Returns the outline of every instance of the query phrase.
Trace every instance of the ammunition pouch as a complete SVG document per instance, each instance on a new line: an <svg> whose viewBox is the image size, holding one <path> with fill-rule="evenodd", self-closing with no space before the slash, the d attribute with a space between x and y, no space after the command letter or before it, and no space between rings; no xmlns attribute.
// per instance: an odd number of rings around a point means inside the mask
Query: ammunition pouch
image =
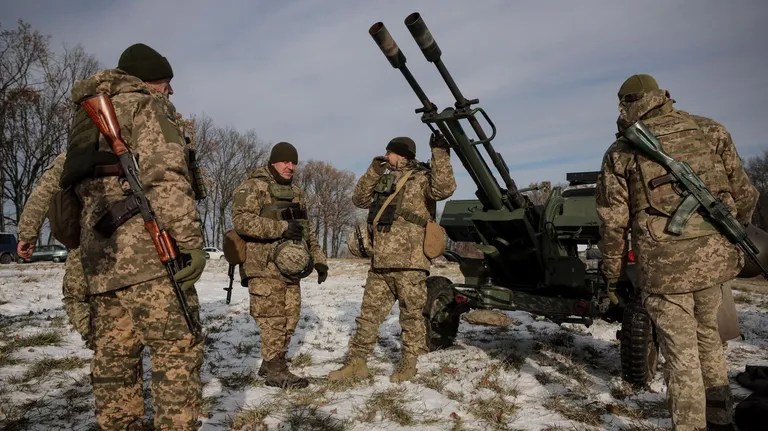
<svg viewBox="0 0 768 431"><path fill-rule="evenodd" d="M190 148L186 148L188 169L191 175L192 182L191 186L195 195L195 200L199 201L205 199L207 196L207 192L201 170L198 161L197 162L196 150Z"/></svg>
<svg viewBox="0 0 768 431"><path fill-rule="evenodd" d="M300 203L298 203L287 201L277 201L265 206L261 209L260 216L263 217L281 221L304 220L308 219L306 210L302 208Z"/></svg>
<svg viewBox="0 0 768 431"><path fill-rule="evenodd" d="M104 237L108 238L112 236L116 230L134 216L140 212L139 201L132 193L131 195L120 201L112 205L109 209L94 225L94 230Z"/></svg>
<svg viewBox="0 0 768 431"><path fill-rule="evenodd" d="M225 258L230 265L241 265L246 262L247 252L247 243L234 229L230 229L224 234L223 249Z"/></svg>
<svg viewBox="0 0 768 431"><path fill-rule="evenodd" d="M376 225L377 232L387 232L390 230L396 215L396 207L392 205L388 205L383 211ZM367 219L367 223L369 226L373 226L375 217L381 209L383 203L380 199L370 207Z"/></svg>
<svg viewBox="0 0 768 431"><path fill-rule="evenodd" d="M74 186L70 186L57 192L52 196L47 215L49 222L52 236L66 247L70 249L75 249L79 247L80 243L80 235L81 231L80 224L82 205L74 190Z"/></svg>

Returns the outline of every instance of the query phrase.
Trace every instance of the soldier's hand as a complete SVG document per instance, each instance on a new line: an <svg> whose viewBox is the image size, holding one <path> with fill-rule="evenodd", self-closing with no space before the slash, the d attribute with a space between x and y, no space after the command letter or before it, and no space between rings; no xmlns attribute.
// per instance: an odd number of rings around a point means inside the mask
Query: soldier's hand
<svg viewBox="0 0 768 431"><path fill-rule="evenodd" d="M187 265L175 274L174 273L174 278L180 285L183 290L185 290L193 286L200 278L205 268L206 262L205 252L201 249L180 249L180 254L188 257Z"/></svg>
<svg viewBox="0 0 768 431"><path fill-rule="evenodd" d="M318 284L322 284L327 279L328 273L328 269L329 269L327 265L320 263L315 263L314 268L318 274Z"/></svg>
<svg viewBox="0 0 768 431"><path fill-rule="evenodd" d="M22 258L26 259L30 259L35 247L35 245L22 240L19 240L17 244L17 255Z"/></svg>
<svg viewBox="0 0 768 431"><path fill-rule="evenodd" d="M383 175L386 170L388 162L385 156L377 156L372 159L371 168L379 175Z"/></svg>
<svg viewBox="0 0 768 431"><path fill-rule="evenodd" d="M301 240L303 237L303 227L300 222L296 221L289 221L288 227L286 229L282 234L283 238L291 240Z"/></svg>
<svg viewBox="0 0 768 431"><path fill-rule="evenodd" d="M445 138L440 132L437 131L432 133L430 137L429 144L430 148L449 148L448 142Z"/></svg>

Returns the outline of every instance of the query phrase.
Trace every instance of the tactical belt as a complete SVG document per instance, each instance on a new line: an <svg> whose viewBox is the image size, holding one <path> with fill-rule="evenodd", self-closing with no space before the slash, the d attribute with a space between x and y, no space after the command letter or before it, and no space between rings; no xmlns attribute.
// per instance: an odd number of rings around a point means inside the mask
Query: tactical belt
<svg viewBox="0 0 768 431"><path fill-rule="evenodd" d="M426 226L429 220L425 218L413 213L408 211L402 210L398 208L395 213L398 216L402 217L406 221L424 227Z"/></svg>

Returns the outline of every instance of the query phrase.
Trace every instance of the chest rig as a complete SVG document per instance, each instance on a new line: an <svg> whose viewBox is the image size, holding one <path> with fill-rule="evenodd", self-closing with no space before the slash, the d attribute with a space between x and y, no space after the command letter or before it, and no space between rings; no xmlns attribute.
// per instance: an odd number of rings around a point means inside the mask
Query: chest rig
<svg viewBox="0 0 768 431"><path fill-rule="evenodd" d="M274 183L270 183L268 189L272 199L271 203L262 207L260 212L260 216L271 219L287 221L296 220L298 221L307 220L307 211L302 207L300 202L293 202L295 195L293 188L290 184L284 185Z"/></svg>
<svg viewBox="0 0 768 431"><path fill-rule="evenodd" d="M406 221L423 227L427 225L428 219L405 209L403 203L405 191L401 190L399 194L385 207L375 227L378 232L388 232L397 217L401 217ZM395 173L388 173L380 177L374 189L373 203L369 210L367 218L367 224L372 228L377 215L391 195L396 192L397 183L399 179ZM428 210L434 218L434 201L431 206L428 203ZM403 190L415 176L411 175L402 186ZM414 171L424 170L419 165Z"/></svg>

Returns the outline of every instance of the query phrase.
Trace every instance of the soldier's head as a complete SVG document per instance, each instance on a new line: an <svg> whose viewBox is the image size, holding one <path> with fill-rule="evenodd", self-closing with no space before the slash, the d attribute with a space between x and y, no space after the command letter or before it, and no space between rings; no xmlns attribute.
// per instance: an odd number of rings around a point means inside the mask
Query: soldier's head
<svg viewBox="0 0 768 431"><path fill-rule="evenodd" d="M619 89L618 94L619 101L623 103L636 101L642 97L642 95L650 91L660 89L655 79L650 74L635 74L626 79Z"/></svg>
<svg viewBox="0 0 768 431"><path fill-rule="evenodd" d="M276 175L275 179L281 179L288 182L292 180L295 168L298 163L298 154L296 148L291 144L287 142L279 142L272 147L269 160L270 166L274 176Z"/></svg>
<svg viewBox="0 0 768 431"><path fill-rule="evenodd" d="M170 64L166 58L149 46L142 43L137 43L129 47L121 54L118 64L118 68L144 81L147 86L167 96L173 95L173 90L170 83L173 76L173 71Z"/></svg>
<svg viewBox="0 0 768 431"><path fill-rule="evenodd" d="M385 156L390 166L397 167L405 161L414 159L416 154L416 148L415 143L410 137L395 137L390 141L386 147L386 152Z"/></svg>

